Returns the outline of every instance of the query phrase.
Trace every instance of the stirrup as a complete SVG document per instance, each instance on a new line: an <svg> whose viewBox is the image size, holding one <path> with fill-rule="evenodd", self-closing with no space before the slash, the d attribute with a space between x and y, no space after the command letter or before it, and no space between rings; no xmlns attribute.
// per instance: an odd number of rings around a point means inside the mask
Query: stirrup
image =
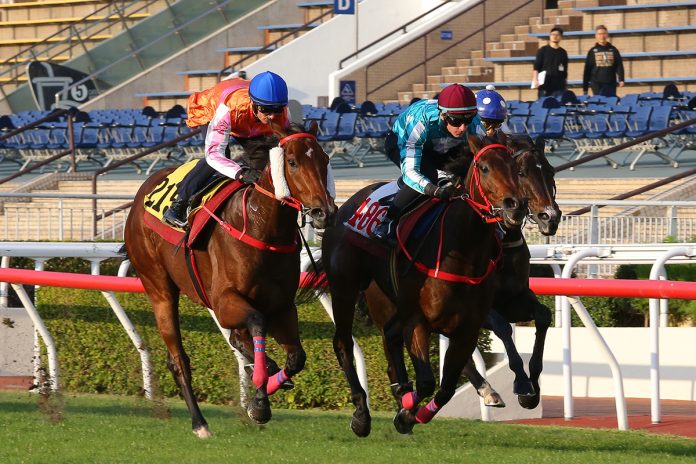
<svg viewBox="0 0 696 464"><path fill-rule="evenodd" d="M163 214L162 220L171 226L180 228L185 229L188 225L186 214L188 209L187 202L182 200L174 201L168 210ZM176 207L173 205L177 205Z"/></svg>
<svg viewBox="0 0 696 464"><path fill-rule="evenodd" d="M388 219L386 219L378 225L371 236L376 239L392 245L396 243L396 221Z"/></svg>

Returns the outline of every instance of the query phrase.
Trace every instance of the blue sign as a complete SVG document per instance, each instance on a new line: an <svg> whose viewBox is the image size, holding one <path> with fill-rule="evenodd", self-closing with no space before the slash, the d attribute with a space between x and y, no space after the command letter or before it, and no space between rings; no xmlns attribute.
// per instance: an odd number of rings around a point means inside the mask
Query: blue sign
<svg viewBox="0 0 696 464"><path fill-rule="evenodd" d="M356 2L359 0L334 0L334 14L340 14L355 15Z"/></svg>
<svg viewBox="0 0 696 464"><path fill-rule="evenodd" d="M343 100L350 104L356 104L356 80L342 80L339 82L340 96Z"/></svg>
<svg viewBox="0 0 696 464"><path fill-rule="evenodd" d="M440 31L440 36L441 40L452 40L453 38L453 32L449 30L444 30Z"/></svg>

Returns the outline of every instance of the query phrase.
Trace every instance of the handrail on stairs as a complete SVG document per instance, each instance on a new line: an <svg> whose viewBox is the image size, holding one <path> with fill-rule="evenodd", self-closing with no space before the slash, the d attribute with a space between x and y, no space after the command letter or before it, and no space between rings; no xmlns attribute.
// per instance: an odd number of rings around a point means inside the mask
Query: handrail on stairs
<svg viewBox="0 0 696 464"><path fill-rule="evenodd" d="M221 80L223 75L228 71L235 71L237 67L246 61L261 54L264 54L275 49L275 47L287 38L305 29L312 24L319 20L321 20L326 17L333 14L333 10L331 9L311 20L296 28L294 28L269 44L265 45L263 48L245 56L236 62L226 66L218 72L218 80Z"/></svg>

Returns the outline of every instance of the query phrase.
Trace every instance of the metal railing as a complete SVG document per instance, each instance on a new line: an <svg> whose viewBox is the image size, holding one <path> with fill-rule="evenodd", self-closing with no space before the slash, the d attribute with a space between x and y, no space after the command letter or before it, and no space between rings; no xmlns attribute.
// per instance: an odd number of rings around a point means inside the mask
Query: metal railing
<svg viewBox="0 0 696 464"><path fill-rule="evenodd" d="M35 163L28 164L17 172L0 179L0 185L32 172L49 164L70 155L71 159L71 171L75 173L77 169L75 153L75 140L73 114L72 112L64 109L59 109L29 124L13 130L6 134L0 135L0 142L4 141L37 127L46 122L53 121L62 116L66 116L67 128L68 148L58 152L51 156Z"/></svg>
<svg viewBox="0 0 696 464"><path fill-rule="evenodd" d="M428 62L459 46L465 41L477 36L481 36L481 48L484 52L484 57L486 50L486 29L516 13L521 9L540 0L528 0L522 4L503 14L494 20L488 23L485 22L486 16L486 6L489 0L481 0L467 8L457 16L465 15L478 7L482 7L482 25L464 37L453 42L433 55L428 55L428 35L438 29L442 27L443 23L451 20L451 18L440 22L425 32L419 37L404 45L404 48L416 41L420 40L424 40L423 53L423 58L408 68L394 76L390 75L388 80L370 90L368 83L369 69L372 66L380 63L371 63L365 66L365 71L366 81L365 85L366 91L366 99L370 100L370 95L376 92L395 81L419 68L423 66L423 82L426 83L428 74ZM471 24L475 24L472 20Z"/></svg>
<svg viewBox="0 0 696 464"><path fill-rule="evenodd" d="M228 72L240 71L241 65L251 59L260 55L269 53L275 50L277 46L282 45L286 39L299 33L305 30L313 24L320 20L323 24L323 19L333 15L333 9L330 9L319 16L307 22L302 25L287 32L274 41L260 49L243 57L237 61L231 64L226 66L218 72L218 80L221 80L223 75Z"/></svg>
<svg viewBox="0 0 696 464"><path fill-rule="evenodd" d="M169 147L176 145L181 141L188 139L202 132L203 128L196 128L171 140L167 141L141 152L116 162L97 170L93 173L91 182L92 194L92 209L93 213L92 230L93 237L97 235L98 214L97 203L97 199L100 198L97 194L97 185L98 177L121 166L131 163L143 157ZM114 214L113 210L102 211L102 216L106 214Z"/></svg>
<svg viewBox="0 0 696 464"><path fill-rule="evenodd" d="M135 0L131 1L120 1L110 2L91 13L83 17L75 24L71 24L61 29L34 45L23 50L4 61L16 63L0 73L0 92L3 98L7 98L9 93L5 87L9 85L17 85L21 77L25 76L27 63L39 60L46 61L56 60L60 57L66 56L70 59L89 51L91 42L95 42L100 34L109 33L114 24L121 24L124 31L129 29L128 21L133 21L132 16L146 10L153 4L163 1L169 6L168 0L152 0L142 1Z"/></svg>
<svg viewBox="0 0 696 464"><path fill-rule="evenodd" d="M342 69L345 62L353 58L357 57L366 50L381 42L391 36L400 31L404 34L407 33L407 28L411 25L444 6L452 2L454 0L444 0L442 3L397 28L375 40L369 44L364 46L353 53L343 58L339 63L339 69Z"/></svg>
<svg viewBox="0 0 696 464"><path fill-rule="evenodd" d="M239 2L232 0L215 0L213 6L204 10L195 16L182 22L178 15L192 14L186 9L178 13L169 9L174 17L171 22L173 26L168 31L145 44L137 47L131 43L130 52L112 61L84 78L74 83L55 94L56 103L76 87L90 80L94 81L98 91L102 92L110 89L136 74L160 62L183 47L187 47L214 31L216 27L230 22L229 14L225 10L226 6L231 9L230 14L239 15L240 11ZM130 72L121 72L126 67ZM197 6L202 4L196 3L192 6ZM149 51L153 56L147 56ZM261 2L254 0L254 4Z"/></svg>

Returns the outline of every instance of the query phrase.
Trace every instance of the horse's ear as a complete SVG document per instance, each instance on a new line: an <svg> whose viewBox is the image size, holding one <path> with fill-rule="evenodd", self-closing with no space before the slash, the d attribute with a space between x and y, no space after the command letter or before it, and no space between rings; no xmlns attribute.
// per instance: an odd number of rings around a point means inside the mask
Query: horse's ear
<svg viewBox="0 0 696 464"><path fill-rule="evenodd" d="M482 146L482 142L477 135L471 134L469 134L467 139L470 150L475 154L479 151L481 146Z"/></svg>
<svg viewBox="0 0 696 464"><path fill-rule="evenodd" d="M313 120L310 125L308 131L310 133L315 136L316 136L318 132L319 126L316 120Z"/></svg>
<svg viewBox="0 0 696 464"><path fill-rule="evenodd" d="M541 154L544 154L545 146L545 139L542 137L537 137L535 141L534 142L536 150Z"/></svg>
<svg viewBox="0 0 696 464"><path fill-rule="evenodd" d="M272 130L276 136L280 139L284 138L287 135L280 125L277 124L272 121L269 122L269 123Z"/></svg>

